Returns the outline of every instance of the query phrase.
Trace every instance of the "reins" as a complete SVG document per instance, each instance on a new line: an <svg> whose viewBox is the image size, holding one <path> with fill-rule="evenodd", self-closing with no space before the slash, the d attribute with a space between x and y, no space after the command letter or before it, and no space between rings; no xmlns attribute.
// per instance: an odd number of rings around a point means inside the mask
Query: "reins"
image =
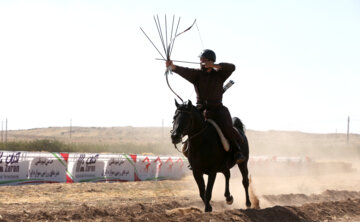
<svg viewBox="0 0 360 222"><path fill-rule="evenodd" d="M208 124L205 123L205 126L202 127L200 131L199 129L199 132L198 132L193 135L189 137L188 137L187 141L189 141L194 138L202 134L205 130L207 128ZM189 144L184 151L185 152L187 152L189 148Z"/></svg>
<svg viewBox="0 0 360 222"><path fill-rule="evenodd" d="M191 136L189 132L187 135L188 135L188 138L185 142L182 143L185 143L186 141L190 141L190 140L195 138L200 135L204 132L208 125L206 120L205 120L203 125L199 131L192 135ZM191 114L193 113L190 111L178 110L179 113L185 113L190 114L191 125L193 122L193 118ZM175 148L180 152L182 152L177 148L176 144L174 144ZM187 152L189 147L188 145L187 148L183 151L186 152Z"/></svg>
<svg viewBox="0 0 360 222"><path fill-rule="evenodd" d="M205 121L204 124L206 126L204 126L196 133L188 138L188 140L192 139L200 135L204 132L208 125L208 124L205 123L208 121Z"/></svg>

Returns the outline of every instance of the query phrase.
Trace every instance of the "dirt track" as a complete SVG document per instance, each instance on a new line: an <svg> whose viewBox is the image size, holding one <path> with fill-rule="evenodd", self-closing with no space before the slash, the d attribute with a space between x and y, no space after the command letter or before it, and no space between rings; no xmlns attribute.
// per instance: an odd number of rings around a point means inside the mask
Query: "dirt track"
<svg viewBox="0 0 360 222"><path fill-rule="evenodd" d="M314 177L300 176L285 177L263 176L253 176L253 187L260 201L260 209L245 209L244 193L239 175L235 172L232 177L230 190L235 199L234 204L230 206L226 205L223 195L224 189L224 178L219 174L214 188L212 205L214 210L212 213L203 213L203 205L198 196L197 188L191 176L187 176L180 181L167 181L112 183L50 184L19 186L0 186L0 221L360 221L360 178L357 172L349 174L331 174Z"/></svg>

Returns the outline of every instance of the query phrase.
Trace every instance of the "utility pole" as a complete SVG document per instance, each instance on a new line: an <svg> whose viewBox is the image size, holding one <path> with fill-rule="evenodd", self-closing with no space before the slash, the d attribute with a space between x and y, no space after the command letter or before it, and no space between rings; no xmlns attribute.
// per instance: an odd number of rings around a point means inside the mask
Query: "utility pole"
<svg viewBox="0 0 360 222"><path fill-rule="evenodd" d="M350 122L350 118L348 115L347 126L347 143L349 143L349 136Z"/></svg>
<svg viewBox="0 0 360 222"><path fill-rule="evenodd" d="M72 134L72 119L70 119L70 134L69 132L70 138L70 142L71 144Z"/></svg>
<svg viewBox="0 0 360 222"><path fill-rule="evenodd" d="M7 149L7 137L8 123L8 119L6 118L5 132L5 149Z"/></svg>
<svg viewBox="0 0 360 222"><path fill-rule="evenodd" d="M3 135L4 137L3 132L3 121L2 119L2 123L1 134L1 143L5 142L4 141L4 139Z"/></svg>
<svg viewBox="0 0 360 222"><path fill-rule="evenodd" d="M164 137L164 119L162 119L162 136L161 138L163 141Z"/></svg>

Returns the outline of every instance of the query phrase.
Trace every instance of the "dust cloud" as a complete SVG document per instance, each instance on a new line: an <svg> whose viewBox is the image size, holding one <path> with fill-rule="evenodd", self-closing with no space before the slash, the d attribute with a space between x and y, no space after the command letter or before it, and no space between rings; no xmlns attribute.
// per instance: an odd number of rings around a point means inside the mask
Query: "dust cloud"
<svg viewBox="0 0 360 222"><path fill-rule="evenodd" d="M313 200L320 199L315 195L320 195L325 196L337 191L343 196L350 191L360 192L360 135L350 135L349 143L345 134L311 134L296 132L279 132L275 131L261 132L249 131L247 133L249 140L251 157L261 157L259 158L250 158L248 165L251 178L250 193L252 197L253 207L267 208L283 204L299 205L304 204L304 196ZM234 203L230 206L225 204L225 179L222 174L218 174L216 180L213 191L212 201L219 204L223 208L218 210L240 209L245 209L245 192L242 183L242 177L238 168L236 166L231 170L230 191L234 198ZM276 198L277 195L284 195L282 199ZM191 186L197 190L195 182Z"/></svg>

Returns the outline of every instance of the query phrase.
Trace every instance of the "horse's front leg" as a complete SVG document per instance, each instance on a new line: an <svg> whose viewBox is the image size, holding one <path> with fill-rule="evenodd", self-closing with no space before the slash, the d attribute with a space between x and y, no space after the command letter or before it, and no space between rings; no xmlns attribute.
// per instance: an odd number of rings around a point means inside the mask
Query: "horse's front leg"
<svg viewBox="0 0 360 222"><path fill-rule="evenodd" d="M226 198L226 202L229 206L230 205L233 203L233 197L230 193L229 188L230 172L229 168L228 170L224 171L223 173L225 177L225 191L224 195Z"/></svg>
<svg viewBox="0 0 360 222"><path fill-rule="evenodd" d="M245 190L246 198L246 204L247 208L250 208L251 206L250 197L249 199L249 194L248 190L249 184L248 172L247 161L246 161L239 164L238 165L239 168L241 172L243 178L242 182Z"/></svg>
<svg viewBox="0 0 360 222"><path fill-rule="evenodd" d="M212 192L214 184L216 177L216 172L212 173L211 172L208 176L208 180L206 188L205 201L205 212L211 212L212 210L212 206L210 205L210 201L212 196Z"/></svg>
<svg viewBox="0 0 360 222"><path fill-rule="evenodd" d="M203 173L202 173L197 170L193 169L193 175L196 182L198 186L200 196L204 203L205 205L205 185L203 175Z"/></svg>

